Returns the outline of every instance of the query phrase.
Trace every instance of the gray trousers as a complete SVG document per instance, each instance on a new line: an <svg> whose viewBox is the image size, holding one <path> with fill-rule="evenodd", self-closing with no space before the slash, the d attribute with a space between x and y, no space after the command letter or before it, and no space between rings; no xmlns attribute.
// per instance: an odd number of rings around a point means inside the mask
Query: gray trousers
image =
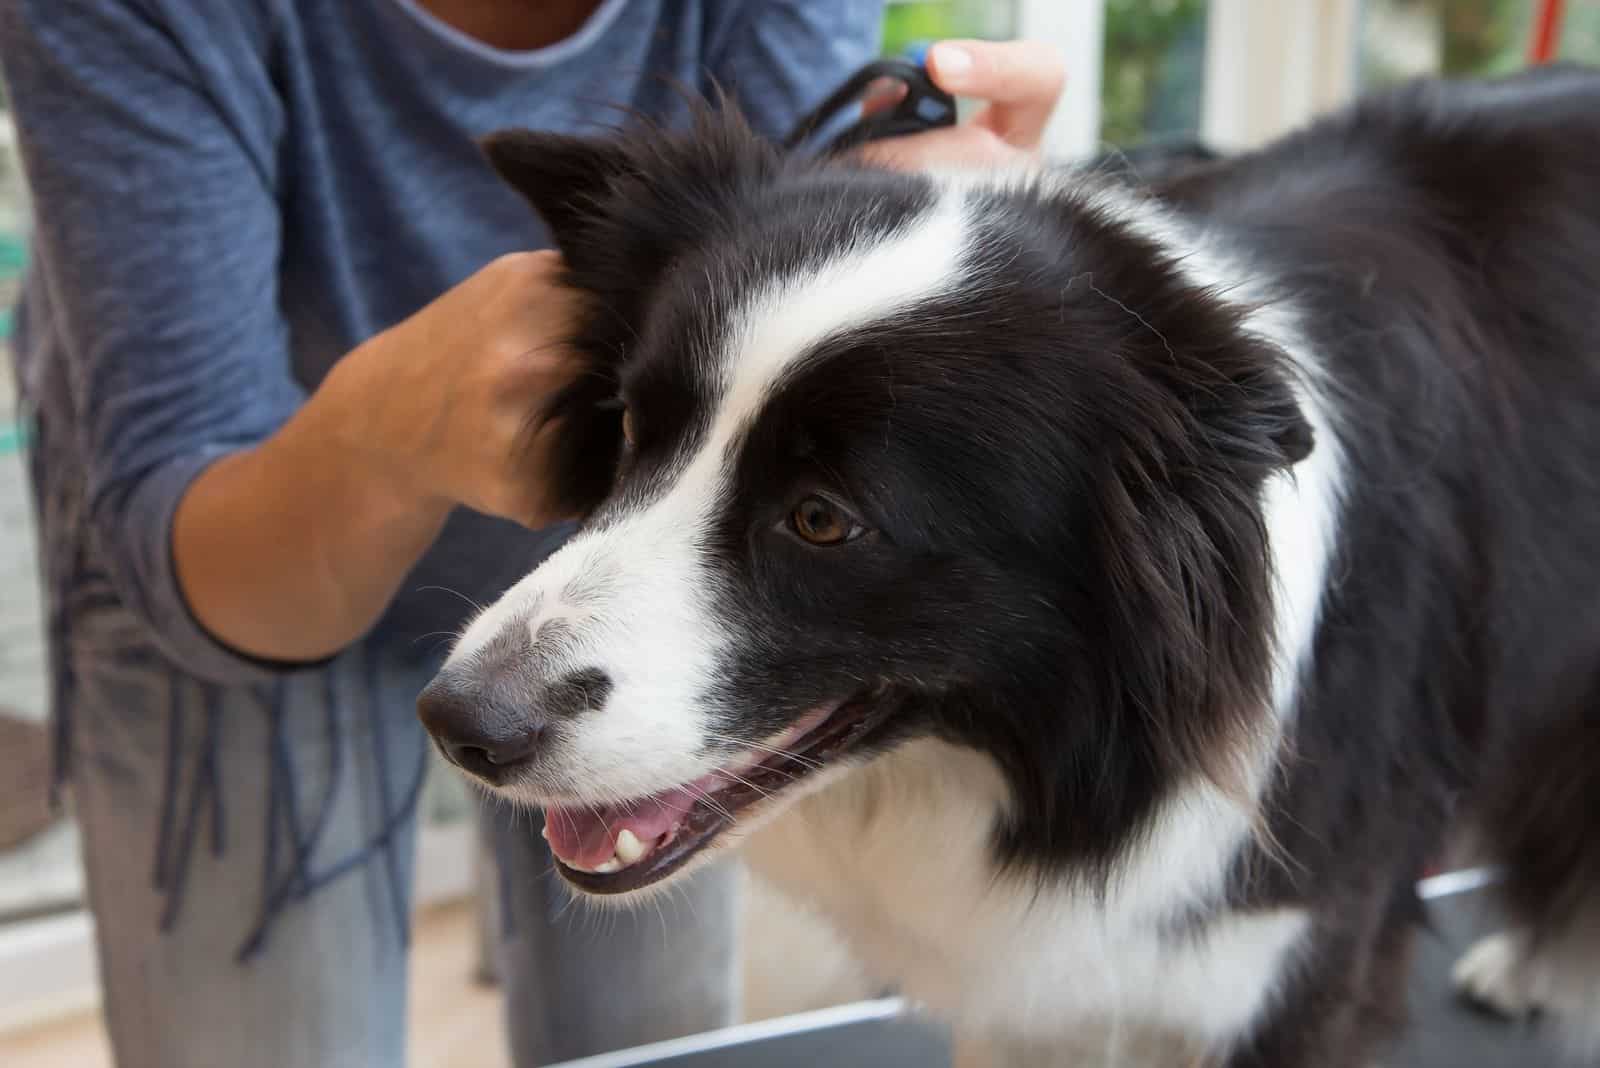
<svg viewBox="0 0 1600 1068"><path fill-rule="evenodd" d="M358 654L268 687L221 688L176 675L126 651L142 644L134 634L124 644L101 633L89 648L75 641L73 714L67 723L72 795L82 833L108 1023L118 1068L401 1068L406 1062L407 926L416 834L413 795L428 745L411 709L425 671L377 671ZM559 884L534 814L490 806L482 826L500 863L496 920L509 1036L517 1068L524 1068L726 1025L737 1012L734 872L714 867L657 906L602 913L570 898Z"/></svg>

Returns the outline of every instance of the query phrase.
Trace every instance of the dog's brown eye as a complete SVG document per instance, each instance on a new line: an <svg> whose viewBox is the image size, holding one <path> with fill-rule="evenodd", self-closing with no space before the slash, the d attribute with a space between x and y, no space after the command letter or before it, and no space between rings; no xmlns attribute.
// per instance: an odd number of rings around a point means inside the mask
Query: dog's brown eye
<svg viewBox="0 0 1600 1068"><path fill-rule="evenodd" d="M621 423L622 434L627 444L632 448L636 444L632 412L631 408L624 407Z"/></svg>
<svg viewBox="0 0 1600 1068"><path fill-rule="evenodd" d="M835 504L819 496L812 495L805 498L796 505L790 516L790 524L794 532L804 541L817 546L834 546L848 541L862 533L863 528L850 516Z"/></svg>

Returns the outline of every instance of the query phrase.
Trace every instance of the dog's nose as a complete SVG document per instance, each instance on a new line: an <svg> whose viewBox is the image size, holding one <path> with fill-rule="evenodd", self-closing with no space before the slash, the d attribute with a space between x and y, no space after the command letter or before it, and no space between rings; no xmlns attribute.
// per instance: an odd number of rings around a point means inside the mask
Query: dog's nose
<svg viewBox="0 0 1600 1068"><path fill-rule="evenodd" d="M423 691L418 700L418 715L449 761L468 772L497 785L507 774L530 761L536 753L546 724L532 707L519 708L510 703L504 693L485 692L485 687L469 685L464 680L440 675Z"/></svg>
<svg viewBox="0 0 1600 1068"><path fill-rule="evenodd" d="M446 758L461 769L496 786L508 781L516 771L536 761L553 725L603 703L611 683L599 672L579 672L547 684L530 683L521 673L502 670L453 671L448 669L439 673L418 698L418 715Z"/></svg>

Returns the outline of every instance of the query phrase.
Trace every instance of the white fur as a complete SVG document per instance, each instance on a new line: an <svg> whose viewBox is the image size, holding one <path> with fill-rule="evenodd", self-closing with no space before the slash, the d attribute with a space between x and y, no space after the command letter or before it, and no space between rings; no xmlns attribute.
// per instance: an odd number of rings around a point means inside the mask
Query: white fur
<svg viewBox="0 0 1600 1068"><path fill-rule="evenodd" d="M1508 1018L1520 1019L1530 1015L1538 1005L1537 983L1527 966L1525 938L1512 932L1500 932L1480 939L1457 962L1452 971L1452 983L1462 995Z"/></svg>
<svg viewBox="0 0 1600 1068"><path fill-rule="evenodd" d="M448 663L461 664L505 632L520 630L536 641L542 627L557 619L572 630L557 654L540 664L553 677L588 668L603 670L614 683L607 707L584 716L548 764L561 766L562 782L516 783L505 792L528 802L621 802L681 785L713 769L717 763L704 707L724 641L724 622L712 616L703 548L704 534L723 503L739 443L782 378L831 334L883 317L957 283L966 224L961 201L951 196L888 238L867 239L798 276L778 278L753 294L734 317L711 377L720 393L709 433L666 491L633 513L581 533L483 613L463 633Z"/></svg>
<svg viewBox="0 0 1600 1068"><path fill-rule="evenodd" d="M1543 1012L1577 1062L1587 1064L1600 1057L1600 912L1593 910L1563 930L1551 932L1538 942L1526 931L1509 930L1481 938L1456 962L1451 980L1459 994L1504 1016L1521 1020Z"/></svg>
<svg viewBox="0 0 1600 1068"><path fill-rule="evenodd" d="M1224 916L1191 940L1164 936L1159 925L1211 875L1214 858L1200 856L1213 836L1200 807L1159 823L1150 839L1129 851L1102 904L1088 887L1040 886L1024 878L996 876L989 858L990 834L1009 801L1000 771L981 754L930 740L912 743L793 805L746 844L745 852L760 873L827 914L874 975L901 983L906 994L951 1019L960 1032L1048 1046L1070 1039L1077 1050L1094 1046L1102 1056L1083 1063L1126 1064L1125 1054L1159 1036L1172 1037L1198 1050L1221 1048L1244 1032L1271 995L1308 921L1298 910Z"/></svg>

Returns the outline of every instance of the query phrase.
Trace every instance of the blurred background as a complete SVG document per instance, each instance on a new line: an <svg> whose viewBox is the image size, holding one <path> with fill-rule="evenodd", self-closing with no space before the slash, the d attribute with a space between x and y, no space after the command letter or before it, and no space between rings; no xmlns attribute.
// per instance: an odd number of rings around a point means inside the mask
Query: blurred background
<svg viewBox="0 0 1600 1068"><path fill-rule="evenodd" d="M913 0L889 4L884 27L884 50L892 55L920 43L948 37L1038 37L1056 42L1068 55L1069 85L1050 132L1050 151L1065 158L1153 139L1199 137L1222 148L1245 148L1367 90L1425 73L1472 74L1511 71L1529 62L1539 0ZM94 988L88 921L79 909L80 877L70 810L58 813L47 807L46 692L40 602L23 468L27 418L19 409L4 348L11 329L10 310L28 247L27 198L4 101L0 94L0 373L0 1063L7 1063L6 1035L92 1007ZM464 802L454 777L435 775L431 784L421 862L420 908L437 907L469 896L473 883L472 846ZM1600 62L1600 0L1567 0L1560 25L1558 57ZM809 990L777 990L753 1003L753 1013L848 991L848 984L820 980ZM428 960L456 970L452 983L476 965L470 948L452 944ZM769 952L788 952L781 940L769 941ZM470 924L464 921L462 941L470 942Z"/></svg>

